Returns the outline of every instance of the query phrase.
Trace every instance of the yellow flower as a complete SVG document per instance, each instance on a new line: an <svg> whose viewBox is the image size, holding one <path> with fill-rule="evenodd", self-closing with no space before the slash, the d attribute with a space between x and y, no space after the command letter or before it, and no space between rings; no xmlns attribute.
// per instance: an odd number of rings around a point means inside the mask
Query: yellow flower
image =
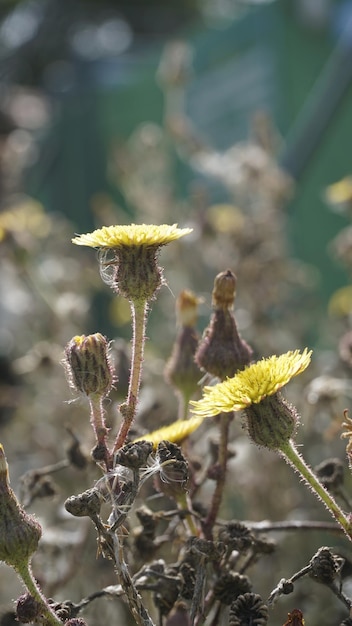
<svg viewBox="0 0 352 626"><path fill-rule="evenodd" d="M166 440L178 444L180 443L189 436L200 426L203 421L203 417L196 416L186 420L180 420L138 438L136 441L146 440L152 443L155 449L161 441Z"/></svg>
<svg viewBox="0 0 352 626"><path fill-rule="evenodd" d="M108 284L119 294L134 303L146 303L154 299L158 290L163 283L162 269L157 265L157 258L161 247L191 232L190 228L181 229L177 228L177 224L171 225L141 225L131 224L104 227L87 234L76 237L71 241L75 244L99 248L101 277Z"/></svg>
<svg viewBox="0 0 352 626"><path fill-rule="evenodd" d="M197 416L204 418L208 416L214 416L222 412L230 412L243 409L253 404L257 404L267 397L273 395L293 378L305 370L309 365L312 352L305 349L301 354L299 350L288 352L279 356L275 355L257 362L240 371L234 376L214 386L204 388L204 394L202 400L190 402L193 406L192 412Z"/></svg>
<svg viewBox="0 0 352 626"><path fill-rule="evenodd" d="M169 225L149 225L143 224L141 225L131 224L129 225L123 225L105 226L90 233L78 236L72 239L72 242L77 245L82 245L96 248L113 249L117 249L122 247L143 246L163 246L193 231L191 228L178 229L177 224Z"/></svg>

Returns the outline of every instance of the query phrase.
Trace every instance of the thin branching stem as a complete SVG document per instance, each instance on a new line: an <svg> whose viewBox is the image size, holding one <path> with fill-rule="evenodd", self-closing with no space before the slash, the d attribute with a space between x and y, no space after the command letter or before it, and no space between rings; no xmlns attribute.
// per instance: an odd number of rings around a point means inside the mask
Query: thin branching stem
<svg viewBox="0 0 352 626"><path fill-rule="evenodd" d="M204 534L207 539L212 539L212 533L214 524L215 524L221 503L226 480L226 474L228 455L228 444L230 421L230 416L227 412L220 415L220 439L218 453L218 474L216 484L208 514L204 524Z"/></svg>

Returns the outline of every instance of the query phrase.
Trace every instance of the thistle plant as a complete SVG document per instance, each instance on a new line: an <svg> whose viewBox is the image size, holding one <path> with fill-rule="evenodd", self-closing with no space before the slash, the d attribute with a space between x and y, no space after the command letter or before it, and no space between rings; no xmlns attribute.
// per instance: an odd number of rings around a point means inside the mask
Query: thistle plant
<svg viewBox="0 0 352 626"><path fill-rule="evenodd" d="M336 480L330 480L330 464L321 464L314 473L297 449L296 438L300 419L296 408L282 396L283 387L309 367L311 350L297 350L254 361L252 349L239 333L234 308L238 280L230 268L216 274L212 294L212 314L202 336L197 329L199 296L187 289L182 291L176 301L178 331L164 373L165 380L176 392L178 403L174 418L148 429L138 419L148 312L161 286L166 282L157 260L161 247L188 234L190 230L173 226L132 225L106 227L74 239L74 244L97 248L101 275L117 295L129 300L132 317L132 342L130 376L126 399L118 406L118 422L108 421L107 416L115 407L110 397L119 383L112 358L113 344L99 332L89 335L76 334L66 345L64 363L70 388L87 403L94 441L90 463L84 454L76 465L77 454L70 449L66 459L50 467L58 471L81 467L85 481L94 470L94 481L65 499L65 512L78 519L86 518L97 536L97 555L108 562L116 575L107 587L95 591L77 603L49 601L32 574L32 558L40 547L41 528L36 519L26 513L9 486L7 465L0 447L0 521L2 525L0 558L15 569L27 588L16 602L16 615L19 622L45 625L85 626L85 622L78 614L98 597L106 597L127 603L130 615L128 623L140 626L245 626L270 624L272 603L294 592L295 584L305 575L328 588L349 612L352 603L341 588L342 558L325 545L295 574L277 583L267 600L258 593L255 571L263 556L269 557L275 553L276 545L266 534L272 531L295 529L322 529L352 538L350 519L340 506L342 470L335 462ZM224 519L219 515L226 490L233 476L231 466L231 427L236 425L237 411L242 411L244 424L250 440L260 447L277 453L291 465L325 505L337 523L313 522L244 522L237 518ZM304 625L304 612L291 606L288 614L282 614L281 626ZM351 423L346 412L344 436L351 440ZM69 430L76 448L80 444L72 423ZM49 466L36 476L44 477L52 471ZM352 458L350 440L346 449L350 463ZM210 431L218 434L216 443L208 435Z"/></svg>

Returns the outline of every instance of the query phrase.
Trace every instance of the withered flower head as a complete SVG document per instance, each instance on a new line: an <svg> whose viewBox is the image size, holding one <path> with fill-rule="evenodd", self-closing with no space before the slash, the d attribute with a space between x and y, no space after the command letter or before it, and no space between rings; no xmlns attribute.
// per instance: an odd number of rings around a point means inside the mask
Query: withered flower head
<svg viewBox="0 0 352 626"><path fill-rule="evenodd" d="M257 594L249 592L239 596L231 605L229 617L229 626L265 626L268 622L269 615L268 614L268 607L263 602L261 597Z"/></svg>

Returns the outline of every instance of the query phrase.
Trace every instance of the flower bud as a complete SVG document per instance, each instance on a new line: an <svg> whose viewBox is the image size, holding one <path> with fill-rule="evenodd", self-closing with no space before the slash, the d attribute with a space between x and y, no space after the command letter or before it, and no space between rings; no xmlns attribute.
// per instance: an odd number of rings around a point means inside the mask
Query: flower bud
<svg viewBox="0 0 352 626"><path fill-rule="evenodd" d="M252 441L259 446L274 450L280 450L284 447L294 434L298 423L299 417L296 409L285 400L279 392L265 398L258 403L253 403L244 410L246 425L248 433Z"/></svg>
<svg viewBox="0 0 352 626"><path fill-rule="evenodd" d="M197 319L197 312L199 300L191 291L184 290L180 295L176 303L179 321L181 327L174 344L171 356L166 366L165 373L165 379L178 390L188 399L197 391L200 378L202 376L199 368L196 364L194 358L199 342L199 337L195 327Z"/></svg>
<svg viewBox="0 0 352 626"><path fill-rule="evenodd" d="M28 563L31 556L37 549L42 530L40 525L33 516L29 515L21 508L17 499L9 483L8 467L3 447L0 443L0 560L11 566L15 569L19 566Z"/></svg>
<svg viewBox="0 0 352 626"><path fill-rule="evenodd" d="M109 345L107 339L99 333L89 335L75 336L67 345L65 349L65 359L64 363L66 370L69 383L71 387L77 391L88 395L95 394L104 397L108 395L111 389L113 382L113 373L109 355Z"/></svg>
<svg viewBox="0 0 352 626"><path fill-rule="evenodd" d="M204 332L195 356L195 360L199 367L222 380L228 377L232 377L237 371L242 369L250 363L252 355L252 351L248 344L240 337L232 310L235 296L236 278L232 271L228 270L217 275L215 279L212 298L214 310L209 325Z"/></svg>

